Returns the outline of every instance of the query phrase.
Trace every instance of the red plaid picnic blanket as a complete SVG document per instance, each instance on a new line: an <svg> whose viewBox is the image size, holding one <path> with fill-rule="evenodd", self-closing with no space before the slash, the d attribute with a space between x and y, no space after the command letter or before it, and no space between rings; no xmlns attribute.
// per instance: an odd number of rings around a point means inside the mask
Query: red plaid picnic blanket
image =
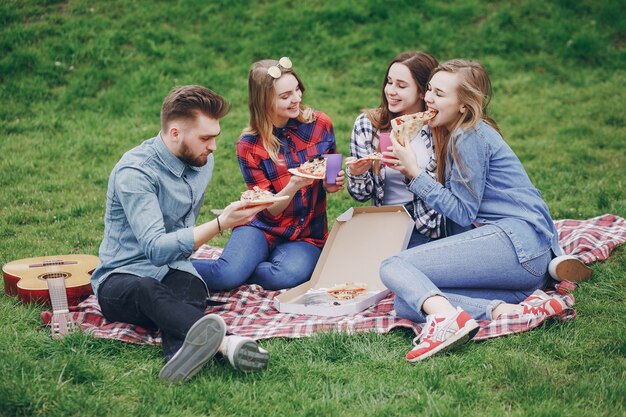
<svg viewBox="0 0 626 417"><path fill-rule="evenodd" d="M210 294L210 300L221 304L207 308L206 313L217 313L225 320L230 333L250 337L256 340L277 337L306 337L322 331L369 332L385 333L395 328L407 328L418 334L421 330L419 325L408 320L397 317L393 308L393 294L358 314L335 317L328 317L280 313L273 306L273 298L281 292L267 291L256 285L245 285L235 290ZM617 245L626 242L626 221L618 216L605 215L584 221L564 220L555 222L559 231L560 243L565 253L577 255L586 263L606 259ZM91 296L76 307L71 308L74 321L85 331L98 338L109 338L131 343L160 345L160 335L136 326L118 322L107 322L102 315L95 297ZM531 330L545 321L546 317L527 315L500 316L497 320L480 322L481 328L473 340L482 340ZM558 319L568 320L575 318L574 298L570 291L576 287L570 283L564 283L553 294L563 300L569 307ZM204 245L193 256L197 258L212 259L219 257L222 249Z"/></svg>
<svg viewBox="0 0 626 417"><path fill-rule="evenodd" d="M559 244L565 254L575 255L584 262L588 264L593 262L607 259L615 247L626 242L626 220L620 217L610 214L606 214L601 216L586 220L573 220L569 219L554 221L559 233Z"/></svg>

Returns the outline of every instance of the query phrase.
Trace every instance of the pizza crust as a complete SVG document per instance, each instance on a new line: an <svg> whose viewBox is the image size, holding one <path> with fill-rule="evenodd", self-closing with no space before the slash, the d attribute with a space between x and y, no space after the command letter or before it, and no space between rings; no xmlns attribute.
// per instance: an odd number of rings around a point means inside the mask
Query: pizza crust
<svg viewBox="0 0 626 417"><path fill-rule="evenodd" d="M247 203L247 205L257 205L277 202L279 201L283 201L289 198L289 196L277 196L269 191L264 190L257 186L254 186L253 189L248 190L243 192L240 200Z"/></svg>
<svg viewBox="0 0 626 417"><path fill-rule="evenodd" d="M375 152L371 154L358 159L350 160L346 161L346 165L354 164L354 163L365 160L374 160L372 161L382 160L383 155L379 152Z"/></svg>

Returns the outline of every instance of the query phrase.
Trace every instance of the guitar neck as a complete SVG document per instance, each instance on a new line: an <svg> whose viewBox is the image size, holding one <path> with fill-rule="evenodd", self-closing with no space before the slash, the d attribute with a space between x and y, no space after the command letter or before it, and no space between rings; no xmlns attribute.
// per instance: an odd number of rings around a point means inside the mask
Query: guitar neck
<svg viewBox="0 0 626 417"><path fill-rule="evenodd" d="M69 312L65 283L65 279L62 277L50 277L46 279L50 296L51 302L53 308L53 312Z"/></svg>

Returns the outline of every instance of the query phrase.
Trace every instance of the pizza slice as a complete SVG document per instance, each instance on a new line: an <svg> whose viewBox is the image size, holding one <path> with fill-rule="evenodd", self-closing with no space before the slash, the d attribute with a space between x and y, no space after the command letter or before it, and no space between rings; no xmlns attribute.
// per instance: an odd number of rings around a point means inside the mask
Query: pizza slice
<svg viewBox="0 0 626 417"><path fill-rule="evenodd" d="M317 156L306 161L297 168L292 168L288 170L292 174L307 178L317 179L321 179L325 178L327 160L322 156Z"/></svg>
<svg viewBox="0 0 626 417"><path fill-rule="evenodd" d="M399 144L404 145L410 142L418 133L421 129L424 123L433 118L437 113L434 109L429 109L425 111L397 117L391 120L391 125L393 132L394 130L395 137Z"/></svg>
<svg viewBox="0 0 626 417"><path fill-rule="evenodd" d="M282 201L289 198L289 196L277 196L271 192L263 189L255 185L252 189L242 192L240 200L247 203L249 205L257 205L262 204L273 203L278 201Z"/></svg>
<svg viewBox="0 0 626 417"><path fill-rule="evenodd" d="M352 164L361 161L366 160L370 160L374 161L381 160L383 156L381 152L374 152L368 155L357 159L347 160L346 161L346 165Z"/></svg>
<svg viewBox="0 0 626 417"><path fill-rule="evenodd" d="M333 287L328 289L327 293L333 297L343 300L347 300L352 299L357 297L363 293L367 290L367 284L363 283L355 282L348 282L343 284L333 286Z"/></svg>

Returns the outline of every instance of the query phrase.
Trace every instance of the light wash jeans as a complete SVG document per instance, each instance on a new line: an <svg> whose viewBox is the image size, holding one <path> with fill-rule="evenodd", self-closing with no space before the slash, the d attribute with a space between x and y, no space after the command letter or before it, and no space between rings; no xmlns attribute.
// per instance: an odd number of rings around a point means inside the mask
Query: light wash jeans
<svg viewBox="0 0 626 417"><path fill-rule="evenodd" d="M444 296L455 306L459 306L477 320L492 320L491 311L503 302L518 303L531 294L534 290L545 288L550 279L547 271L552 255L550 249L542 255L520 265L513 246L504 231L493 225L487 225L455 235L435 240L402 252L383 261L380 268L380 275L384 284L395 293L395 308L398 316L417 322L426 322L426 317L421 308L427 298L436 295Z"/></svg>
<svg viewBox="0 0 626 417"><path fill-rule="evenodd" d="M215 260L192 260L192 263L210 290L222 291L236 288L244 283L261 285L265 290L276 290L294 287L310 279L321 252L319 248L312 244L302 241L283 241L270 250L269 246L264 234L260 229L250 226L242 226L235 228L220 258Z"/></svg>

